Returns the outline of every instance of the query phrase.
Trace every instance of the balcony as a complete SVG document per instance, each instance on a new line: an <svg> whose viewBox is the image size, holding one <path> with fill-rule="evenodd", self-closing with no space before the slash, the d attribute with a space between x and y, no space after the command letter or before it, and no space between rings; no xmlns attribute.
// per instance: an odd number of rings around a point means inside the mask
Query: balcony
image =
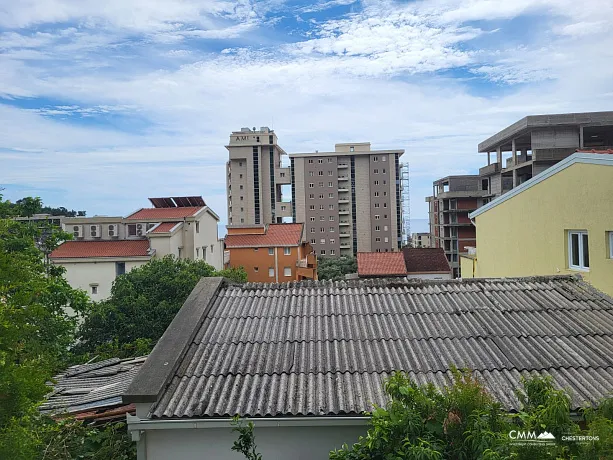
<svg viewBox="0 0 613 460"><path fill-rule="evenodd" d="M351 243L346 243L342 242L344 243L340 243L340 248L343 249L351 249Z"/></svg>
<svg viewBox="0 0 613 460"><path fill-rule="evenodd" d="M491 164L486 166L479 169L479 175L483 176L492 174L496 173L500 171L500 164L498 163L493 163Z"/></svg>
<svg viewBox="0 0 613 460"><path fill-rule="evenodd" d="M337 166L338 169L344 169L349 167L349 165L345 163L338 163Z"/></svg>
<svg viewBox="0 0 613 460"><path fill-rule="evenodd" d="M350 233L342 232L340 234L339 232L339 236L342 238L349 237L351 237L351 234Z"/></svg>
<svg viewBox="0 0 613 460"><path fill-rule="evenodd" d="M292 203L291 201L287 202L283 201L285 202L277 202L275 205L275 216L278 217L292 217Z"/></svg>
<svg viewBox="0 0 613 460"><path fill-rule="evenodd" d="M349 226L352 224L348 221L339 221L339 226Z"/></svg>
<svg viewBox="0 0 613 460"><path fill-rule="evenodd" d="M339 193L345 192L349 192L349 189L344 187L339 187L338 190Z"/></svg>
<svg viewBox="0 0 613 460"><path fill-rule="evenodd" d="M349 177L347 176L338 176L338 181L345 181L349 180Z"/></svg>
<svg viewBox="0 0 613 460"><path fill-rule="evenodd" d="M351 201L349 199L345 198L339 198L338 203L341 204L347 204Z"/></svg>
<svg viewBox="0 0 613 460"><path fill-rule="evenodd" d="M350 213L350 211L346 209L342 209L341 211L340 208L338 214L341 215L349 215Z"/></svg>

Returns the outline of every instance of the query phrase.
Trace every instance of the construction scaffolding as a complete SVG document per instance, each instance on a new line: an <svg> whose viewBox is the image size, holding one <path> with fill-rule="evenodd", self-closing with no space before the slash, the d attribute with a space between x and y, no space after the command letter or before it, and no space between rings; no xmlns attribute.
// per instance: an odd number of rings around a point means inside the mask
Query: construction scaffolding
<svg viewBox="0 0 613 460"><path fill-rule="evenodd" d="M404 163L400 164L401 192L402 207L401 209L402 227L402 245L405 246L410 243L411 235L410 204L410 191L409 168L409 163Z"/></svg>

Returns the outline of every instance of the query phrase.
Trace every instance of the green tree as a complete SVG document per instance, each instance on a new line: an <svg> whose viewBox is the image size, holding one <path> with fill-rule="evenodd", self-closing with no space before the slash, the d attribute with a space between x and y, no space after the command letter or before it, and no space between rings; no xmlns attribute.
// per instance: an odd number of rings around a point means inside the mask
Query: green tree
<svg viewBox="0 0 613 460"><path fill-rule="evenodd" d="M319 280L340 280L345 279L345 275L348 274L357 273L357 262L355 258L342 256L337 258L329 257L324 257L318 258L318 267L317 272Z"/></svg>
<svg viewBox="0 0 613 460"><path fill-rule="evenodd" d="M72 289L62 276L63 270L58 267L46 267L44 254L39 248L41 240L46 247L69 236L56 229L39 227L0 218L0 446L6 438L6 430L14 421L29 414L49 389L46 383L66 361L68 348L72 344L78 316L87 309L88 299L84 292ZM77 316L67 314L71 309ZM0 458L13 458L4 456L0 453Z"/></svg>
<svg viewBox="0 0 613 460"><path fill-rule="evenodd" d="M113 284L110 298L94 305L84 321L79 333L80 343L73 349L82 361L96 355L100 357L132 357L148 353L164 332L191 292L202 277L226 276L236 281L246 281L246 272L241 268L216 272L214 268L203 261L179 260L169 255L161 259L154 259L146 264L118 277Z"/></svg>

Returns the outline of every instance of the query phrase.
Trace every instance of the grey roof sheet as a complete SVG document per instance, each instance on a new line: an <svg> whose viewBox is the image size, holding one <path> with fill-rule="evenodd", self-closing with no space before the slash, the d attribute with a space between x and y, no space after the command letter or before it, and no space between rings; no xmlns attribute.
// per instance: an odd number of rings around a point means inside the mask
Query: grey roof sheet
<svg viewBox="0 0 613 460"><path fill-rule="evenodd" d="M140 368L146 357L121 360L114 358L90 364L73 366L62 373L54 377L53 391L48 395L46 400L39 408L42 412L58 414L63 413L75 414L87 410L109 408L122 405L121 395L125 391Z"/></svg>
<svg viewBox="0 0 613 460"><path fill-rule="evenodd" d="M574 408L595 402L613 390L613 300L574 276L494 280L432 281L398 279L300 283L227 285L218 291L212 305L152 412L151 417L191 417L359 414L386 403L381 380L398 370L407 372L418 381L445 385L451 381L451 365L471 367L492 394L510 410L520 409L513 392L521 376L533 373L551 375L558 386L571 389Z"/></svg>

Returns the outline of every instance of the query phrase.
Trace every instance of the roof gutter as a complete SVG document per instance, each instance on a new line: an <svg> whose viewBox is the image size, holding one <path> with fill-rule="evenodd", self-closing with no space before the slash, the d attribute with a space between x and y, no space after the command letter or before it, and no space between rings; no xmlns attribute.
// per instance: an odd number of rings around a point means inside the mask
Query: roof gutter
<svg viewBox="0 0 613 460"><path fill-rule="evenodd" d="M268 427L297 427L316 426L320 427L329 426L366 426L370 421L370 417L364 416L307 416L303 417L258 417L252 418L246 417L241 419L254 424L257 428ZM229 428L233 419L231 417L203 419L178 419L174 420L156 419L142 419L137 416L133 416L128 413L127 416L128 430L133 432L143 430L199 429Z"/></svg>

